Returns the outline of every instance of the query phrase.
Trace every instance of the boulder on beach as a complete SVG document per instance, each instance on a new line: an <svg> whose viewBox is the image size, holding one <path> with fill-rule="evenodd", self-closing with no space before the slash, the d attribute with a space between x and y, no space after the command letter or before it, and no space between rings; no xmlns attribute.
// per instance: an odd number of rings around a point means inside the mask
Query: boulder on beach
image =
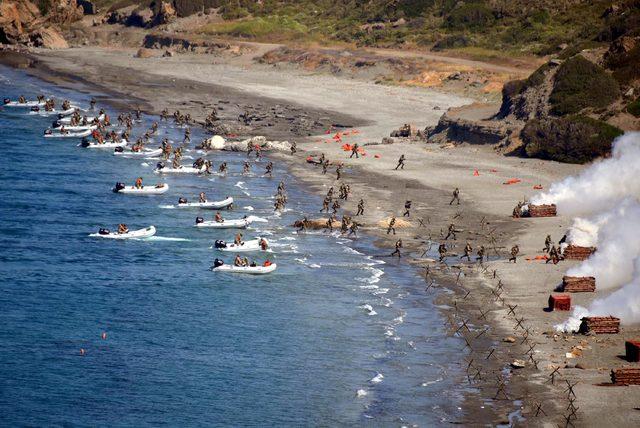
<svg viewBox="0 0 640 428"><path fill-rule="evenodd" d="M327 224L327 219L307 219L307 228L314 230L322 229L326 228ZM341 222L337 220L332 221L333 228L339 229L341 226ZM302 220L297 220L293 225L293 227L300 228L302 227Z"/></svg>
<svg viewBox="0 0 640 428"><path fill-rule="evenodd" d="M412 226L410 222L396 217L396 221L394 225L395 228L404 228ZM391 220L391 216L387 218L379 221L378 224L379 226L384 228L388 228Z"/></svg>
<svg viewBox="0 0 640 428"><path fill-rule="evenodd" d="M135 55L136 58L151 58L155 56L156 56L156 52L154 50L145 48L140 48Z"/></svg>
<svg viewBox="0 0 640 428"><path fill-rule="evenodd" d="M240 141L225 141L223 137L216 135L202 142L198 147L199 148L207 150L218 150L244 152L248 150L249 145L264 151L276 150L279 151L290 151L292 145L287 141L269 141L263 136L258 136Z"/></svg>
<svg viewBox="0 0 640 428"><path fill-rule="evenodd" d="M68 43L61 34L52 27L43 28L33 31L29 36L30 41L32 42L34 46L39 47L50 49L65 49L69 47Z"/></svg>

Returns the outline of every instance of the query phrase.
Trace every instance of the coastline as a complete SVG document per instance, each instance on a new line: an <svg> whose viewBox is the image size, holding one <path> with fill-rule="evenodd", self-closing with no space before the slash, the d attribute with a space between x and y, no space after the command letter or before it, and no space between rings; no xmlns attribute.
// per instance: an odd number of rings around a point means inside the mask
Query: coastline
<svg viewBox="0 0 640 428"><path fill-rule="evenodd" d="M540 184L547 188L554 181L579 171L582 167L528 159L507 158L494 153L491 148L466 145L452 149L426 146L414 143L366 146L367 161L349 160L338 143L326 143L317 136L299 144L300 152L295 160L283 154L269 155L281 162L285 162L290 171L317 194L323 194L333 181L334 173L323 177L318 170L302 163L306 154L324 152L329 159L346 163L346 179L353 193L347 206L352 212L360 195L366 199L368 211L378 211L363 218L366 225L374 225L385 216L402 214L402 205L407 198L413 201L412 217L422 219L427 225L398 230L398 234L405 242L405 252L411 252L410 262L419 266L425 262L418 257L423 250L425 241L438 242L451 221L464 230L457 242L456 253L467 239L475 245L487 242L489 230L495 228L496 247L503 257L512 244L519 243L524 257L531 256L538 251L544 236L552 229L556 235L564 233L571 219L565 218L517 220L510 219L510 212L517 201L536 192L531 187ZM489 314L479 318L493 299L496 282L490 275L495 269L505 284L505 294L509 302L518 302L524 312L520 315L533 322L536 343L544 340L542 327L553 324L549 318L539 321L542 302L550 290L549 286L561 276L567 265L542 267L534 263L511 266L502 258L488 262L486 273L481 273L476 266L453 264L434 269L438 284L451 290L453 294L441 293L438 299L443 311L459 328L461 321L473 320L473 338L489 325L491 329L473 341L470 359L487 361L478 366L487 376L473 385L480 393L466 396L465 410L470 415L463 423L503 423L515 404L523 400L524 416L530 418L535 411L534 403L546 401L545 410L549 416L544 421L557 421L565 406L555 398L559 391L545 384L549 364L556 363L553 356L553 343L542 344L539 371L529 367L512 373L505 390L509 398L490 400L500 391L493 374L504 370L514 358L523 358L525 343L506 344L501 340L511 334L514 321L506 307L495 304ZM366 127L361 137L377 142L389 130L389 122L402 124L404 110L385 123L334 113L332 103L328 102L324 109L319 106L310 115L325 115L330 111L336 116L334 122ZM44 65L62 75L77 76L91 84L93 79L74 67L66 67L64 57L52 62L50 56ZM391 250L394 242L381 227L370 226L362 229L374 237L379 248ZM529 280L537 276L544 279L545 286L538 301L531 302ZM167 85L166 92L178 92L190 85L196 93L212 88L210 84L197 85L185 76L176 89ZM162 95L149 91L148 97L139 94L131 95L147 102L150 112L158 112L158 106L162 105ZM453 186L462 189L462 211L448 204ZM397 158L404 152L407 156L407 169L398 173L393 170ZM419 125L433 124L440 112L431 110ZM503 186L503 182L513 177L521 178L527 186ZM116 94L135 94L121 89L106 88ZM493 408L480 410L481 404L493 400ZM154 79L167 82L175 77L155 75ZM458 271L466 273L462 285L456 280ZM468 290L472 291L473 300L462 299ZM495 359L484 358L495 347ZM113 75L103 77L109 82L119 68L114 65ZM277 131L267 137L278 137L284 135ZM600 398L591 396L587 399L595 403ZM253 102L251 96L245 93L248 102ZM591 390L585 386L584 397ZM372 160L374 152L381 158ZM472 175L475 170L479 170L479 176ZM130 83L120 83L124 89ZM270 90L263 88L261 96ZM554 314L552 321L562 315ZM370 112L363 111L361 115L367 116ZM435 246L429 256L434 257ZM594 425L599 419L591 419Z"/></svg>

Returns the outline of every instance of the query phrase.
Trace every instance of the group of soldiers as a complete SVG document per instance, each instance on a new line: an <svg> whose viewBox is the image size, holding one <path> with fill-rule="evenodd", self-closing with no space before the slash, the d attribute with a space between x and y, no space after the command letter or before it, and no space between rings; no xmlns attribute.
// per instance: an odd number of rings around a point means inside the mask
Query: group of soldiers
<svg viewBox="0 0 640 428"><path fill-rule="evenodd" d="M285 209L287 201L288 201L285 189L285 185L283 181L280 181L277 190L275 197L274 207L274 211L282 211Z"/></svg>

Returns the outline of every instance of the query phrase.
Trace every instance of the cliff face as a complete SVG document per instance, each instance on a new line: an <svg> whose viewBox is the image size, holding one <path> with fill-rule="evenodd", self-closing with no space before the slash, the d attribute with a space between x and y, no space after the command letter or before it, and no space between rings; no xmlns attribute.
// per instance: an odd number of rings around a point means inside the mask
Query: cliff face
<svg viewBox="0 0 640 428"><path fill-rule="evenodd" d="M4 0L0 5L0 43L7 44L15 44L56 49L68 47L67 43L58 30L60 25L67 25L82 18L84 13L82 7L78 6L76 0L50 0L40 3L40 8L28 0Z"/></svg>

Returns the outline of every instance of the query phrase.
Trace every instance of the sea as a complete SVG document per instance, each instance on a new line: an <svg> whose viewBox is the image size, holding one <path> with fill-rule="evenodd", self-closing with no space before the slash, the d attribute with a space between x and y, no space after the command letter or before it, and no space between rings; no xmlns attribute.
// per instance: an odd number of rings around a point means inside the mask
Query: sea
<svg viewBox="0 0 640 428"><path fill-rule="evenodd" d="M307 192L284 167L276 162L273 177L262 176L268 159L251 159L252 173L241 175L246 154L229 152L199 153L193 146L209 135L194 126L183 163L188 164L201 155L213 161L215 171L222 161L230 165L228 174L163 176L153 173L157 160L115 156L111 150L79 148L77 139L43 139L43 132L57 118L4 107L0 112L0 426L442 426L461 419L465 389L459 385L463 343L445 333L445 321L434 301L440 291L426 291L420 272L375 247L371 238L350 239L323 232L298 233L291 223L305 215L318 212L322 198ZM212 249L215 239L232 240L236 231L194 228L197 215L211 221L215 212L174 208L180 196L192 200L203 190L211 201L233 196L235 209L221 212L228 219L252 216L257 220L243 232L245 240L260 236L270 240L272 253L246 254L260 264L268 257L279 266L274 273L259 277L209 271L216 256L231 264L234 255ZM16 100L21 93L30 100L41 94L87 108L93 96L114 120L120 112L111 107L109 95L57 86L32 77L21 70L0 66L0 97ZM112 193L116 181L131 184L140 175L147 185L165 181L171 188L165 195L140 197ZM158 233L150 239L119 241L89 237L103 227L114 231L123 222L132 230L154 225ZM179 144L185 131L171 122L161 122L155 144L165 137ZM280 180L285 182L289 202L283 214L273 212L274 195ZM160 118L146 115L132 132L133 141Z"/></svg>

